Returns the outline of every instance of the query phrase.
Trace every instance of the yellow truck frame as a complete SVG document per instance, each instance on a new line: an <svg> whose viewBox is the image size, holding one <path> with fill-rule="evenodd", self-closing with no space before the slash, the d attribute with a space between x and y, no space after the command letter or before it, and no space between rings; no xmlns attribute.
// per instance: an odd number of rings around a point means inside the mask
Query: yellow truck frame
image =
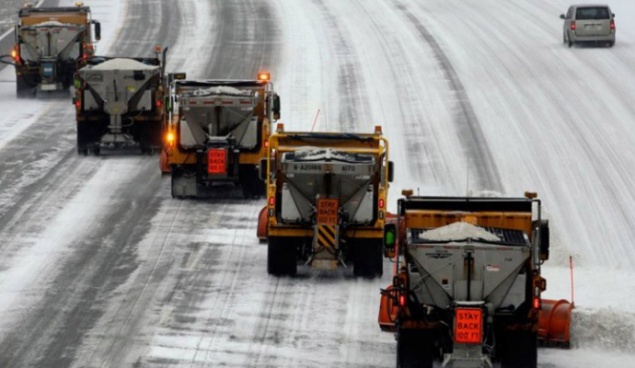
<svg viewBox="0 0 635 368"><path fill-rule="evenodd" d="M261 163L261 177L266 181L267 195L267 206L260 212L259 223L259 238L268 240L268 273L276 275L294 275L297 271L297 261L304 261L319 269L333 269L339 263L346 264L347 260L353 262L355 275L367 277L381 276L383 269L383 260L384 228L388 212L386 207L389 184L392 179L393 164L388 159L389 144L378 125L372 134L317 132L286 132L282 124L278 124L276 132L269 138L266 160ZM380 177L375 183L372 220L369 224L342 226L337 214L327 208L322 209L320 199L316 199L314 224L293 224L280 222L281 190L282 182L279 174L282 155L289 152L293 152L307 145L312 147L333 149L348 153L372 155L380 167L378 171ZM342 244L341 239L349 246L347 259L322 259L310 256L303 252L303 244L324 242L325 238L333 244ZM333 205L325 198L324 206ZM327 163L325 171L331 170Z"/></svg>

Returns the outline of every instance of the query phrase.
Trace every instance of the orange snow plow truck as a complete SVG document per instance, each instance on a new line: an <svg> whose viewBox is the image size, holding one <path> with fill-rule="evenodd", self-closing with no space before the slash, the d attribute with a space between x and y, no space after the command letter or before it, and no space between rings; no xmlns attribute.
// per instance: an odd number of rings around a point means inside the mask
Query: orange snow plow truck
<svg viewBox="0 0 635 368"><path fill-rule="evenodd" d="M548 221L541 218L541 204L534 193L526 193L525 197L509 198L439 197L411 196L412 191L404 191L405 197L398 200L398 211L395 221L387 226L386 255L395 258L395 273L392 284L381 292L379 323L381 330L395 333L397 342L397 367L432 367L435 360L441 362L443 367L478 367L537 368L537 348L540 344L569 346L569 326L572 304L562 300L558 301L541 299L541 294L546 288L546 281L541 275L541 266L549 257L549 232Z"/></svg>
<svg viewBox="0 0 635 368"><path fill-rule="evenodd" d="M183 74L175 74L168 77L170 81L170 92L167 107L168 115L164 130L164 142L160 165L163 173L171 173L172 196L178 198L210 196L217 187L227 185L240 187L244 196L248 198L262 196L265 192L265 186L258 174L260 160L266 155L271 123L280 118L280 99L273 89L269 73L260 73L256 80L186 80Z"/></svg>
<svg viewBox="0 0 635 368"><path fill-rule="evenodd" d="M267 158L262 161L260 170L262 179L267 183L267 205L259 215L259 238L268 240L267 273L278 276L297 274L297 263L309 265L314 269L333 270L339 265L352 266L354 275L369 278L383 275L384 224L387 216L386 201L389 184L392 179L392 164L388 159L388 143L379 126L370 134L353 133L285 132L282 124L278 124L276 133L271 136Z"/></svg>
<svg viewBox="0 0 635 368"><path fill-rule="evenodd" d="M100 39L101 28L100 23L95 20L91 19L91 10L81 2L76 2L75 6L38 8L31 4L26 4L19 12L19 21L15 28L15 46L12 52L16 73L16 90L18 98L34 98L40 92L68 91L73 84L73 77L76 71L86 64L87 59L93 56L95 50L94 43Z"/></svg>

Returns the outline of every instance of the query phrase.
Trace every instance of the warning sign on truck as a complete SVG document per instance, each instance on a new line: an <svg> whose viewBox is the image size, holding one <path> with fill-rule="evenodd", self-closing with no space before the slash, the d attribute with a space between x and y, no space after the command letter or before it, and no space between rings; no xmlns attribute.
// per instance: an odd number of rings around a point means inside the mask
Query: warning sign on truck
<svg viewBox="0 0 635 368"><path fill-rule="evenodd" d="M482 342L482 326L483 320L482 313L482 309L470 308L457 308L455 311L454 339L456 343L479 344Z"/></svg>
<svg viewBox="0 0 635 368"><path fill-rule="evenodd" d="M338 221L338 199L318 199L317 204L318 209L317 218L317 223L325 225L337 225Z"/></svg>
<svg viewBox="0 0 635 368"><path fill-rule="evenodd" d="M209 149L208 152L208 174L226 174L226 149Z"/></svg>

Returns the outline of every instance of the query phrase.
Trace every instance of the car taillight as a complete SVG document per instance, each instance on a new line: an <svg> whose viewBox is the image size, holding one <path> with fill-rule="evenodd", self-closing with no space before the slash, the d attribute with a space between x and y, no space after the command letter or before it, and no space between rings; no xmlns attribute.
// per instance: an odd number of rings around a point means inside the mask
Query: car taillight
<svg viewBox="0 0 635 368"><path fill-rule="evenodd" d="M570 30L576 30L576 25L575 21L572 21L570 25Z"/></svg>
<svg viewBox="0 0 635 368"><path fill-rule="evenodd" d="M610 23L610 28L611 30L615 30L615 24L614 20L611 20Z"/></svg>

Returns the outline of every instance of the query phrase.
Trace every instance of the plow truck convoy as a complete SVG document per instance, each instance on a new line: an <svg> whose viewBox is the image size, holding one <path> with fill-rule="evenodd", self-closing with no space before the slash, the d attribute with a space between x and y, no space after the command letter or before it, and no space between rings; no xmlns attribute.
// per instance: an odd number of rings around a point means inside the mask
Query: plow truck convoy
<svg viewBox="0 0 635 368"><path fill-rule="evenodd" d="M137 58L95 57L89 59L88 64L76 73L74 103L76 112L77 128L77 149L79 154L87 155L91 151L96 155L100 154L101 147L106 145L118 148L132 145L140 147L142 154L160 150L162 128L164 117L164 105L165 86L164 72L167 49L156 48L154 57Z"/></svg>
<svg viewBox="0 0 635 368"><path fill-rule="evenodd" d="M251 198L264 195L265 189L263 181L259 178L258 171L260 160L266 155L271 123L280 118L280 99L273 89L269 73L260 73L256 80L186 80L183 75L171 75L167 122L164 134L164 147L161 157L161 171L171 173L171 193L174 198L194 198L207 197L222 189L241 187L244 197Z"/></svg>
<svg viewBox="0 0 635 368"><path fill-rule="evenodd" d="M533 193L526 193L526 197L511 198L425 197L411 196L411 192L398 201L398 214L394 223L387 225L386 232L395 232L395 242L386 243L386 254L395 256L395 273L392 284L381 293L379 324L382 330L395 333L397 342L397 367L433 367L433 361L440 361L443 367L479 367L536 368L538 343L569 345L569 325L572 305L565 301L542 300L541 294L546 288L546 281L541 275L541 266L549 254L549 223L541 218L540 202Z"/></svg>
<svg viewBox="0 0 635 368"><path fill-rule="evenodd" d="M18 98L29 98L36 97L38 92L68 91L73 82L73 77L77 69L83 66L94 53L94 43L100 39L100 23L91 19L91 9L79 1L75 6L67 7L53 7L37 8L29 3L19 10L19 21L15 28L15 46L12 52L16 74L16 90Z"/></svg>
<svg viewBox="0 0 635 368"><path fill-rule="evenodd" d="M386 203L389 184L392 179L392 163L388 161L388 143L378 126L373 134L300 132L285 132L282 124L278 124L276 133L271 136L266 158L261 165L261 174L267 185L267 204L259 216L258 237L268 241L267 271L270 275L296 275L298 263L311 265L313 269L333 270L340 264L347 267L352 265L355 276L369 277L382 276L383 270L384 226L387 213Z"/></svg>

